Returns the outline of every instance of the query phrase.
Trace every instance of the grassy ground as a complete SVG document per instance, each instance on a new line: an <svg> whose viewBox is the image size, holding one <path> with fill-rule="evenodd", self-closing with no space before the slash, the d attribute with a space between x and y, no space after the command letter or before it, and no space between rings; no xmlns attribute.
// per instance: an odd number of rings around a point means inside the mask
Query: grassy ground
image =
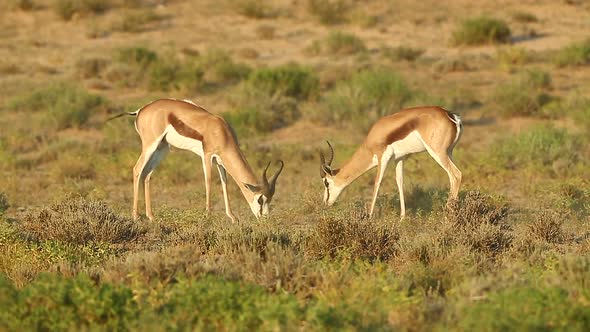
<svg viewBox="0 0 590 332"><path fill-rule="evenodd" d="M287 1L9 0L0 5L0 239L0 329L112 329L351 330L587 330L590 323L590 191L589 187L590 63L588 5L580 1L536 1L534 5L515 1L493 3L372 0L359 5L352 1ZM199 158L185 151L172 151L151 178L156 221L131 221L131 170L141 150L132 119L103 120L124 110L133 110L158 97L188 98L225 117L238 133L242 149L257 173L271 160L284 159L286 167L279 179L271 219L256 222L233 182L229 190L241 223L233 226L224 215L221 190L216 177L213 192L214 214L205 217L203 177ZM458 204L444 209L449 179L428 155L413 156L405 164L405 190L409 216L400 223L398 195L391 169L385 177L374 220L363 219L372 188L373 173L363 176L348 189L334 208L322 208L317 153L327 138L335 145L337 166L351 156L374 119L404 107L435 103L461 114L466 127L454 155L464 179Z"/></svg>

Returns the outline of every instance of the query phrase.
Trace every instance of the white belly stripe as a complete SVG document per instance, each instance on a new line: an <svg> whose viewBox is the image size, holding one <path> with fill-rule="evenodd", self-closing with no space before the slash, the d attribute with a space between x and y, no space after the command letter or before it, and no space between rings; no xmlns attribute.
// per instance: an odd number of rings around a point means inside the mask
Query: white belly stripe
<svg viewBox="0 0 590 332"><path fill-rule="evenodd" d="M382 161L389 160L392 156L396 161L408 155L421 152L426 151L425 145L422 139L417 131L414 131L409 134L404 139L397 141L393 142L392 144L388 145L384 152L382 157Z"/></svg>
<svg viewBox="0 0 590 332"><path fill-rule="evenodd" d="M170 125L166 129L166 139L169 144L179 149L188 150L193 152L197 154L202 158L204 157L203 145L201 141L181 135Z"/></svg>

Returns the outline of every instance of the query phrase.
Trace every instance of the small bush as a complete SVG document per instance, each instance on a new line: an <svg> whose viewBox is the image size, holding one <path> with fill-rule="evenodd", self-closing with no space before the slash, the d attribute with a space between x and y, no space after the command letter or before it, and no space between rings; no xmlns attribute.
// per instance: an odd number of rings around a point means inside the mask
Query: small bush
<svg viewBox="0 0 590 332"><path fill-rule="evenodd" d="M362 40L358 37L356 35L337 31L338 32L333 32L326 38L325 42L325 48L324 52L328 54L337 55L346 55L353 54L365 51L366 47Z"/></svg>
<svg viewBox="0 0 590 332"><path fill-rule="evenodd" d="M318 109L314 111L311 117L324 123L341 125L347 123L354 122L356 127L365 129L376 120L381 117L399 110L412 96L412 92L400 75L392 70L384 68L378 68L363 71L353 75L349 80L341 82L324 96Z"/></svg>
<svg viewBox="0 0 590 332"><path fill-rule="evenodd" d="M526 64L531 60L531 56L529 51L524 48L520 47L507 47L505 48L500 48L497 52L497 60L501 68L508 70L510 70L515 66L522 66Z"/></svg>
<svg viewBox="0 0 590 332"><path fill-rule="evenodd" d="M458 28L453 33L452 41L454 45L474 45L502 43L506 43L510 41L511 33L510 29L504 21L483 16L477 18L464 20Z"/></svg>
<svg viewBox="0 0 590 332"><path fill-rule="evenodd" d="M530 70L517 77L509 83L498 86L494 92L492 98L496 105L498 113L505 116L526 115L542 115L541 110L543 106L551 101L552 97L545 92L550 86L551 82L551 78L549 74L545 72L537 70Z"/></svg>
<svg viewBox="0 0 590 332"><path fill-rule="evenodd" d="M564 241L565 237L564 233L562 229L563 216L554 212L548 211L543 211L536 215L535 216L535 220L528 225L528 233L530 237L550 243L555 244L561 243Z"/></svg>
<svg viewBox="0 0 590 332"><path fill-rule="evenodd" d="M101 74L109 64L108 60L99 58L89 58L87 59L83 59L79 60L76 64L76 73L78 77L83 79L94 78L100 77Z"/></svg>
<svg viewBox="0 0 590 332"><path fill-rule="evenodd" d="M11 6L12 8L16 8L25 11L29 11L34 9L38 6L37 5L34 0L10 0Z"/></svg>
<svg viewBox="0 0 590 332"><path fill-rule="evenodd" d="M283 95L279 93L271 95L266 92L245 88L236 99L235 104L235 110L224 114L225 118L236 131L239 136L252 133L252 131L266 133L290 125L300 118L301 114L297 106L297 102L294 98Z"/></svg>
<svg viewBox="0 0 590 332"><path fill-rule="evenodd" d="M238 13L242 15L250 18L257 19L272 18L278 16L278 10L274 8L264 0L239 0L237 3L237 9Z"/></svg>
<svg viewBox="0 0 590 332"><path fill-rule="evenodd" d="M383 49L383 53L385 57L394 61L403 61L401 60L410 61L415 61L419 57L425 52L423 49L409 47L401 46L396 47L392 48L387 47Z"/></svg>
<svg viewBox="0 0 590 332"><path fill-rule="evenodd" d="M227 51L220 49L212 49L207 51L204 55L197 59L197 65L204 73L204 79L207 83L222 84L231 84L247 78L251 71L250 67L245 64L237 63L233 61L230 55Z"/></svg>
<svg viewBox="0 0 590 332"><path fill-rule="evenodd" d="M558 52L554 59L555 64L560 67L571 66L575 66L586 65L590 64L590 37L584 41L579 43L575 43L563 49Z"/></svg>
<svg viewBox="0 0 590 332"><path fill-rule="evenodd" d="M115 31L131 33L139 33L147 31L155 28L159 23L168 17L158 13L152 9L146 8L147 9L132 10L126 11L120 20L114 24L112 28Z"/></svg>
<svg viewBox="0 0 590 332"><path fill-rule="evenodd" d="M330 216L322 216L318 221L311 237L308 241L306 249L309 256L316 258L343 258L367 260L371 262L378 261L386 261L394 256L396 248L395 243L399 238L399 234L388 225L383 223L377 224L356 218L351 221L349 217L329 215Z"/></svg>
<svg viewBox="0 0 590 332"><path fill-rule="evenodd" d="M567 165L571 165L576 162L579 156L577 152L582 147L580 137L570 134L567 130L546 125L541 125L533 128L518 135L504 138L492 147L492 156L501 167L508 169L522 168L528 166L545 168L552 165L557 162L563 162Z"/></svg>
<svg viewBox="0 0 590 332"><path fill-rule="evenodd" d="M119 61L124 63L142 68L146 68L147 67L154 62L158 60L158 56L156 52L142 47L126 47L118 50L115 57Z"/></svg>
<svg viewBox="0 0 590 332"><path fill-rule="evenodd" d="M74 127L80 127L86 125L93 114L105 108L108 103L103 97L89 93L77 87L64 83L57 83L49 86L36 89L29 93L23 96L17 97L9 101L9 106L15 110L44 111L46 115L45 121L52 127L59 130Z"/></svg>
<svg viewBox="0 0 590 332"><path fill-rule="evenodd" d="M101 14L107 11L113 6L110 0L56 0L54 4L54 9L59 16L64 20L68 21L76 14Z"/></svg>
<svg viewBox="0 0 590 332"><path fill-rule="evenodd" d="M290 64L273 68L264 68L255 70L248 76L247 83L254 89L268 93L269 95L280 94L300 99L305 99L316 96L319 92L319 79L310 69L294 64Z"/></svg>
<svg viewBox="0 0 590 332"><path fill-rule="evenodd" d="M274 38L275 37L276 29L274 26L268 25L262 25L256 28L256 33L259 38L269 40Z"/></svg>
<svg viewBox="0 0 590 332"><path fill-rule="evenodd" d="M528 12L518 11L513 13L512 12L512 17L515 21L523 23L532 23L537 22L539 21L537 17L533 14Z"/></svg>
<svg viewBox="0 0 590 332"><path fill-rule="evenodd" d="M55 240L75 244L85 244L90 242L123 243L128 243L136 240L145 232L139 224L130 219L118 215L103 202L97 201L91 201L81 198L70 198L61 202L56 203L36 213L29 213L18 226L20 233L30 240L41 242Z"/></svg>
<svg viewBox="0 0 590 332"><path fill-rule="evenodd" d="M1 217L10 206L7 196L4 192L0 192L0 215Z"/></svg>
<svg viewBox="0 0 590 332"><path fill-rule="evenodd" d="M338 24L343 23L347 21L347 17L350 7L345 0L308 0L307 8L310 14L316 17L322 24L329 25Z"/></svg>
<svg viewBox="0 0 590 332"><path fill-rule="evenodd" d="M446 212L446 219L450 222L454 224L470 227L476 227L480 224L499 225L504 222L509 212L509 208L506 204L497 202L497 200L490 196L477 191L469 191L463 199L452 202Z"/></svg>

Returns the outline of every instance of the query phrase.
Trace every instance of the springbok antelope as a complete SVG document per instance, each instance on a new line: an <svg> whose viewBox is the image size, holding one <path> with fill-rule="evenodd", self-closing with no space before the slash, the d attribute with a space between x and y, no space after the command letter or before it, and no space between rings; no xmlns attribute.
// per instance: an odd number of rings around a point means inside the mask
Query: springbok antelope
<svg viewBox="0 0 590 332"><path fill-rule="evenodd" d="M251 168L240 149L234 132L224 119L208 112L204 108L189 101L184 101L173 99L159 99L148 104L134 112L124 113L112 118L127 114L136 116L135 127L141 139L142 145L142 152L133 170L133 184L134 188L133 209L133 218L138 219L138 199L140 183L142 180L144 185L146 216L153 221L153 214L151 209L150 186L150 178L153 171L169 151L170 146L193 152L201 157L205 179L206 209L209 214L211 207L210 193L212 178L212 163L216 163L220 175L226 214L235 223L236 218L231 210L227 188L227 171L237 183L253 214L258 218L269 213L269 206L275 192L276 181L284 166L283 162L279 159L280 169L268 180L267 173L270 161L263 172L259 183Z"/></svg>
<svg viewBox="0 0 590 332"><path fill-rule="evenodd" d="M334 150L328 141L331 154L327 163L324 155L320 150L320 174L325 187L324 196L324 203L329 206L333 204L344 189L360 176L372 168L377 167L377 171L369 214L370 218L373 214L378 193L388 163L393 159L396 163L396 180L399 192L401 211L399 216L403 219L405 215L405 206L403 190L403 161L411 154L427 151L434 160L447 172L450 182L450 192L449 199L457 199L462 176L461 172L452 161L452 152L462 133L462 121L458 115L436 106L424 106L404 109L397 113L382 118L375 122L369 131L364 141L351 158L341 169L332 168Z"/></svg>

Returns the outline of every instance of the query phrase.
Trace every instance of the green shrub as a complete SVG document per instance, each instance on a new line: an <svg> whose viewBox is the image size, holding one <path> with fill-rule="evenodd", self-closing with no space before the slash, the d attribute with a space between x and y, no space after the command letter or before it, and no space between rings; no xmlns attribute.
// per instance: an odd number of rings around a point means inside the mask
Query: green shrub
<svg viewBox="0 0 590 332"><path fill-rule="evenodd" d="M537 17L533 14L528 12L521 11L517 11L517 12L512 13L512 17L515 21L525 23L532 23L537 22L539 21Z"/></svg>
<svg viewBox="0 0 590 332"><path fill-rule="evenodd" d="M109 64L108 60L100 58L88 58L79 60L76 64L76 72L77 76L84 79L100 77L101 74Z"/></svg>
<svg viewBox="0 0 590 332"><path fill-rule="evenodd" d="M319 92L319 79L310 69L294 64L290 64L272 68L265 68L257 69L251 72L246 82L253 89L265 92L270 95L279 94L300 99L305 99L315 97Z"/></svg>
<svg viewBox="0 0 590 332"><path fill-rule="evenodd" d="M590 64L590 38L589 38L579 43L575 43L570 45L563 49L558 52L554 59L555 64L560 67L571 66L577 66Z"/></svg>
<svg viewBox="0 0 590 332"><path fill-rule="evenodd" d="M197 65L204 73L204 80L209 83L220 84L231 84L247 78L251 71L250 67L244 64L234 62L228 52L222 49L210 49L202 56L196 59Z"/></svg>
<svg viewBox="0 0 590 332"><path fill-rule="evenodd" d="M244 88L235 102L236 105L233 111L225 113L224 117L236 131L239 136L259 132L266 133L290 125L300 118L301 115L295 99L278 93L273 94L269 94L264 91L260 91L248 88Z"/></svg>
<svg viewBox="0 0 590 332"><path fill-rule="evenodd" d="M154 28L154 25L156 25L167 18L167 16L159 14L154 10L150 8L144 8L146 9L132 10L126 10L120 20L115 23L112 28L115 31L131 33L140 33Z"/></svg>
<svg viewBox="0 0 590 332"><path fill-rule="evenodd" d="M507 70L511 70L515 66L522 66L526 64L531 61L531 56L530 52L526 49L521 47L507 47L498 49L497 54L497 60L500 67Z"/></svg>
<svg viewBox="0 0 590 332"><path fill-rule="evenodd" d="M156 52L143 47L128 47L117 50L116 59L121 62L131 65L140 67L145 68L154 62L158 60L158 56Z"/></svg>
<svg viewBox="0 0 590 332"><path fill-rule="evenodd" d="M113 6L110 0L55 0L54 7L57 14L63 19L67 21L71 19L76 13L81 14L100 14L105 12Z"/></svg>
<svg viewBox="0 0 590 332"><path fill-rule="evenodd" d="M4 213L10 206L7 196L4 192L0 192L0 215L1 217Z"/></svg>
<svg viewBox="0 0 590 332"><path fill-rule="evenodd" d="M44 111L46 115L45 120L52 127L59 130L72 127L81 127L87 124L93 114L105 108L108 102L103 97L89 93L75 86L65 83L56 83L45 87L38 88L22 96L16 97L9 101L9 107L16 110L29 111Z"/></svg>
<svg viewBox="0 0 590 332"><path fill-rule="evenodd" d="M508 83L498 86L492 95L492 99L499 114L506 116L525 115L542 115L541 111L543 106L551 101L552 97L545 92L551 86L551 78L549 74L545 72L537 70L530 70L518 76L513 80Z"/></svg>
<svg viewBox="0 0 590 332"><path fill-rule="evenodd" d="M349 79L338 84L335 88L324 95L318 108L309 116L326 124L333 124L340 125L353 122L357 128L365 129L376 120L381 117L399 110L407 102L412 99L412 92L400 75L390 69L382 68L364 70L355 74Z"/></svg>
<svg viewBox="0 0 590 332"><path fill-rule="evenodd" d="M507 24L504 21L484 16L472 19L467 19L461 22L461 24L453 33L452 41L454 45L478 45L492 43L506 43L510 41L511 31Z"/></svg>
<svg viewBox="0 0 590 332"><path fill-rule="evenodd" d="M278 16L278 10L269 5L266 0L239 0L236 5L238 13L244 16L251 18L257 19L272 18Z"/></svg>
<svg viewBox="0 0 590 332"><path fill-rule="evenodd" d="M466 303L458 314L458 330L504 331L561 330L584 331L590 322L590 312L579 302L570 296L566 290L554 287L541 288L530 286L515 286L496 292L489 292L484 301Z"/></svg>
<svg viewBox="0 0 590 332"><path fill-rule="evenodd" d="M385 57L394 61L403 61L401 60L410 61L414 61L422 55L426 51L418 48L407 47L403 46L400 46L392 48L387 47L382 50Z"/></svg>
<svg viewBox="0 0 590 332"><path fill-rule="evenodd" d="M329 25L338 24L343 23L347 21L347 17L350 7L345 0L308 0L307 4L307 8L310 14L316 17L322 24Z"/></svg>
<svg viewBox="0 0 590 332"><path fill-rule="evenodd" d="M492 155L501 166L507 169L513 169L522 168L527 166L536 167L544 167L551 166L556 162L564 162L568 165L575 163L579 157L578 152L581 146L581 142L580 137L570 134L567 130L545 125L535 127L515 136L511 136L501 139L492 149Z"/></svg>
<svg viewBox="0 0 590 332"><path fill-rule="evenodd" d="M337 31L338 32L333 32L328 36L324 42L325 44L325 48L324 52L329 54L336 55L346 55L353 54L365 51L366 47L364 43L360 38L353 34Z"/></svg>

